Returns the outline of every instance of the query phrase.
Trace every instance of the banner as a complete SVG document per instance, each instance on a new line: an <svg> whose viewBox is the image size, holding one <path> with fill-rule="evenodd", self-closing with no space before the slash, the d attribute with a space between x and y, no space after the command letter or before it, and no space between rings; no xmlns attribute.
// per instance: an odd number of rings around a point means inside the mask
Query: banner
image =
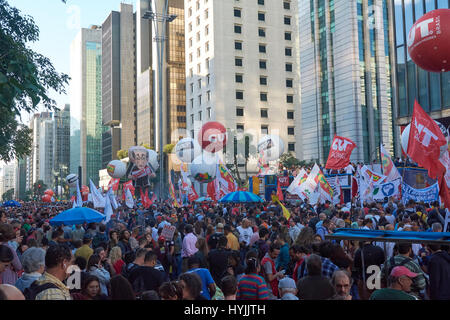
<svg viewBox="0 0 450 320"><path fill-rule="evenodd" d="M401 178L398 178L398 179L385 183L375 186L373 191L372 194L373 200L384 200L387 196L388 198L394 196L395 196L399 194L399 188L401 184Z"/></svg>
<svg viewBox="0 0 450 320"><path fill-rule="evenodd" d="M92 201L94 206L94 208L104 208L105 206L105 199L95 186L91 179L90 180L90 188L92 197Z"/></svg>
<svg viewBox="0 0 450 320"><path fill-rule="evenodd" d="M349 163L351 154L356 145L353 141L347 138L335 135L331 146L327 162L325 168L329 169L333 169L337 170L345 168Z"/></svg>
<svg viewBox="0 0 450 320"><path fill-rule="evenodd" d="M319 166L316 163L304 183L302 183L298 189L300 193L304 193L308 198L314 193L318 184L318 180L316 180L320 170Z"/></svg>
<svg viewBox="0 0 450 320"><path fill-rule="evenodd" d="M109 189L106 195L106 197L108 197L110 201L110 203L113 209L115 210L119 207L117 203L116 199L112 191L112 189Z"/></svg>
<svg viewBox="0 0 450 320"><path fill-rule="evenodd" d="M281 187L288 187L290 186L289 181L289 176L284 176L280 177L277 177L278 181L278 183L280 186Z"/></svg>
<svg viewBox="0 0 450 320"><path fill-rule="evenodd" d="M410 199L411 199L417 202L421 202L422 201L426 203L434 202L435 201L439 201L439 187L437 183L430 187L425 189L415 189L408 185L402 182L402 200L405 205Z"/></svg>
<svg viewBox="0 0 450 320"><path fill-rule="evenodd" d="M174 206L178 208L180 207L180 206L176 197L174 186L173 186L171 178L169 178L169 193L172 199L173 203Z"/></svg>
<svg viewBox="0 0 450 320"><path fill-rule="evenodd" d="M108 223L110 221L111 217L113 214L113 210L111 204L110 199L108 195L106 195L105 200L105 204L104 215L106 216L105 223Z"/></svg>
<svg viewBox="0 0 450 320"><path fill-rule="evenodd" d="M119 178L115 179L113 178L109 181L108 188L108 189L112 188L114 190L112 191L117 191L119 186L119 182L120 180Z"/></svg>
<svg viewBox="0 0 450 320"><path fill-rule="evenodd" d="M393 181L401 177L390 156L388 152L385 150L383 145L381 143L380 149L382 164L383 174L387 177L386 180L389 181Z"/></svg>
<svg viewBox="0 0 450 320"><path fill-rule="evenodd" d="M317 178L319 185L319 191L324 201L327 200L331 203L333 202L333 194L334 194L333 190L328 182L325 177L321 170L319 170L319 175L318 173Z"/></svg>

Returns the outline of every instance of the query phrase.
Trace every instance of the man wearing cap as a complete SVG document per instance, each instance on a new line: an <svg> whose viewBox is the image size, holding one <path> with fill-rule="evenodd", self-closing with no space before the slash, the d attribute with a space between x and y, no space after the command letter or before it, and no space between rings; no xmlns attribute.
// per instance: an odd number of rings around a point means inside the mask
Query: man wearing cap
<svg viewBox="0 0 450 320"><path fill-rule="evenodd" d="M279 292L281 299L279 300L299 300L297 296L298 290L295 282L292 278L286 277L279 281L278 286Z"/></svg>
<svg viewBox="0 0 450 320"><path fill-rule="evenodd" d="M90 234L86 233L85 234L83 238L83 244L80 248L75 251L75 258L79 257L83 257L87 261L89 261L90 256L93 254L93 250L90 246L92 242L92 237Z"/></svg>
<svg viewBox="0 0 450 320"><path fill-rule="evenodd" d="M408 292L412 291L411 290L411 286L414 278L418 277L418 274L412 272L404 266L398 266L393 268L388 279L388 283L389 287L381 289L374 291L370 297L370 300L419 300Z"/></svg>

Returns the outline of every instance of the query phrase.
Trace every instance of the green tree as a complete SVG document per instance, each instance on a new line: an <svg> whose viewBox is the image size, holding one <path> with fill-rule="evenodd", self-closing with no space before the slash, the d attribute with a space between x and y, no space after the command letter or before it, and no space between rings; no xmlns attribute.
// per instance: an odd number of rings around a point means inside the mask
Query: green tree
<svg viewBox="0 0 450 320"><path fill-rule="evenodd" d="M29 16L22 16L19 10L10 6L6 0L0 0L0 112L1 116L0 127L0 160L8 162L14 158L21 158L31 153L31 143L30 130L18 123L17 119L22 111L29 112L37 111L38 103L51 110L57 110L56 102L47 95L48 90L54 90L59 94L66 94L65 87L70 79L68 75L58 73L48 58L30 49L28 43L39 41L39 29L35 24L33 18Z"/></svg>
<svg viewBox="0 0 450 320"><path fill-rule="evenodd" d="M33 184L33 192L35 199L36 197L38 198L44 195L45 190L49 189L48 188L48 187L44 182L43 180L39 180Z"/></svg>
<svg viewBox="0 0 450 320"><path fill-rule="evenodd" d="M117 156L119 160L121 160L127 157L128 157L128 150L121 150L117 151Z"/></svg>
<svg viewBox="0 0 450 320"><path fill-rule="evenodd" d="M280 159L280 163L281 163L283 167L289 168L301 166L301 162L290 153L285 153L281 155Z"/></svg>
<svg viewBox="0 0 450 320"><path fill-rule="evenodd" d="M175 148L175 144L168 144L164 146L163 149L163 153L166 154L170 154L172 153L174 148Z"/></svg>
<svg viewBox="0 0 450 320"><path fill-rule="evenodd" d="M28 202L26 201L31 201L33 198L33 194L32 190L26 190L24 196L25 197L21 200Z"/></svg>
<svg viewBox="0 0 450 320"><path fill-rule="evenodd" d="M13 200L14 198L14 188L12 189L10 189L3 194L2 196L2 200L4 201Z"/></svg>

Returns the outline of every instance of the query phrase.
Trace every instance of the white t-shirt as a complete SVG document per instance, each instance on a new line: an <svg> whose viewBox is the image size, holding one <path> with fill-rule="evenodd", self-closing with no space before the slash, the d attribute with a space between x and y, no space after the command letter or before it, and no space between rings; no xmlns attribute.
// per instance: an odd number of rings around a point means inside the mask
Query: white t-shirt
<svg viewBox="0 0 450 320"><path fill-rule="evenodd" d="M353 166L350 164L348 166L344 168L346 173L348 174L352 174L355 170Z"/></svg>
<svg viewBox="0 0 450 320"><path fill-rule="evenodd" d="M249 227L245 229L241 226L238 226L237 229L239 233L239 242L245 242L247 246L250 244L250 241L253 234L253 229L250 227Z"/></svg>

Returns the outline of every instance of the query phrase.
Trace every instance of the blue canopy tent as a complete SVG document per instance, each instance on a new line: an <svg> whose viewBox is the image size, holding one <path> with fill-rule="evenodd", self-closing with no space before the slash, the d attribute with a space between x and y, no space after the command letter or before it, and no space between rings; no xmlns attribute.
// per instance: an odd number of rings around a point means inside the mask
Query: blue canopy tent
<svg viewBox="0 0 450 320"><path fill-rule="evenodd" d="M201 197L196 200L193 202L199 202L212 201L212 199L208 197Z"/></svg>
<svg viewBox="0 0 450 320"><path fill-rule="evenodd" d="M253 193L244 191L236 191L238 192L233 192L226 195L218 201L220 202L218 203L254 203L263 202L263 199L262 199L257 195Z"/></svg>
<svg viewBox="0 0 450 320"><path fill-rule="evenodd" d="M18 202L14 200L10 200L3 203L4 208L5 207L21 207L22 205Z"/></svg>
<svg viewBox="0 0 450 320"><path fill-rule="evenodd" d="M55 226L65 225L67 226L86 223L96 223L100 222L105 219L105 215L104 215L97 211L86 207L76 207L78 208L73 208L65 211L59 214L53 218L49 221L50 225Z"/></svg>
<svg viewBox="0 0 450 320"><path fill-rule="evenodd" d="M419 232L372 230L368 230L344 228L335 229L334 233L325 235L325 239L330 240L348 240L370 242L374 241L376 242L384 242L384 252L386 252L386 242L401 242L429 244L439 244L450 245L450 232ZM364 250L361 250L361 255L362 269L365 270ZM363 279L363 283L366 283L365 272L362 273Z"/></svg>

